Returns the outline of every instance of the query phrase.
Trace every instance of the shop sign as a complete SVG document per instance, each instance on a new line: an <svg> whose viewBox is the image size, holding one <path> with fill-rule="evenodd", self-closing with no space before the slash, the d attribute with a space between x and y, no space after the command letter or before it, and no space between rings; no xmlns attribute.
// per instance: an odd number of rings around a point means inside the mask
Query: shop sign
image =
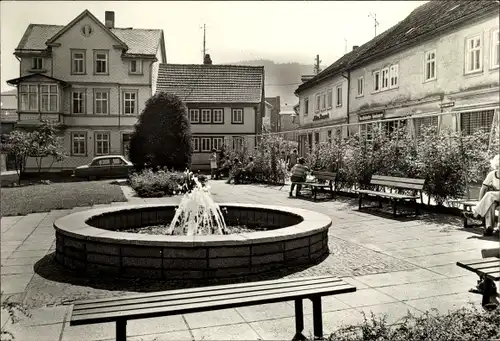
<svg viewBox="0 0 500 341"><path fill-rule="evenodd" d="M441 103L440 106L440 108L443 108L454 107L455 103L456 102L444 102L446 103Z"/></svg>
<svg viewBox="0 0 500 341"><path fill-rule="evenodd" d="M325 114L316 115L313 117L313 121L316 121L330 118L330 117L329 113L325 113Z"/></svg>
<svg viewBox="0 0 500 341"><path fill-rule="evenodd" d="M359 116L359 120L360 122L362 121L373 120L382 119L384 116L384 112L377 112L375 113L374 113L362 115Z"/></svg>

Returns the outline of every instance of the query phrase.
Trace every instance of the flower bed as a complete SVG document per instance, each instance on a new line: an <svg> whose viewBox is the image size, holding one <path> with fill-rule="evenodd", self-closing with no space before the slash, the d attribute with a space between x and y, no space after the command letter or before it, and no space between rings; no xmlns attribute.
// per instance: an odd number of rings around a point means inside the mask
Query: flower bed
<svg viewBox="0 0 500 341"><path fill-rule="evenodd" d="M166 170L160 170L155 172L150 169L146 169L139 173L135 173L131 175L129 181L130 185L140 197L159 197L168 196L185 193L194 188L194 175L190 172L173 172ZM206 177L203 175L199 175L198 178L202 183L206 183Z"/></svg>

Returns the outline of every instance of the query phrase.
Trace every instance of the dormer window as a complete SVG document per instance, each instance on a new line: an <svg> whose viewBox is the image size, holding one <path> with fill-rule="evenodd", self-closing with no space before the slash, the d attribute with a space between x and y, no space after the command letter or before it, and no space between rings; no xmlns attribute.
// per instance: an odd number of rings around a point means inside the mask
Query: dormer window
<svg viewBox="0 0 500 341"><path fill-rule="evenodd" d="M32 70L42 70L43 68L43 58L41 57L33 57L32 60Z"/></svg>
<svg viewBox="0 0 500 341"><path fill-rule="evenodd" d="M130 60L129 65L129 73L132 74L142 74L142 61L140 60Z"/></svg>

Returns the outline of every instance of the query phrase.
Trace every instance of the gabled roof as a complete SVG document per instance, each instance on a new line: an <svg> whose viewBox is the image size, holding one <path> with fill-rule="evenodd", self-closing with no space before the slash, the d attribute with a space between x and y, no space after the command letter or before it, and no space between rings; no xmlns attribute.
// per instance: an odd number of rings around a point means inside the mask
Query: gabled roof
<svg viewBox="0 0 500 341"><path fill-rule="evenodd" d="M46 41L46 44L49 45L53 43L61 36L71 28L82 19L87 16L112 37L123 49L127 50L128 46L121 40L107 27L103 24L89 11L85 10L78 16L74 19L67 25Z"/></svg>
<svg viewBox="0 0 500 341"><path fill-rule="evenodd" d="M6 82L10 85L16 85L23 81L37 76L49 79L57 82L65 86L69 84L65 81L52 77L46 75L41 73L34 73L25 76L9 80Z"/></svg>
<svg viewBox="0 0 500 341"><path fill-rule="evenodd" d="M109 29L105 27L105 29L110 31L121 42L128 46L127 55L146 55L155 56L162 43L163 31L160 29L147 29L125 28L115 28ZM68 26L56 25L30 24L21 39L16 49L16 52L31 51L45 51L47 48L46 42L52 40L54 36L59 35L60 32Z"/></svg>
<svg viewBox="0 0 500 341"><path fill-rule="evenodd" d="M264 73L264 67L260 66L214 65L200 64L202 65L178 64L160 64L157 82L157 92L165 92L174 94L178 96L184 101L190 103L261 103L262 99Z"/></svg>
<svg viewBox="0 0 500 341"><path fill-rule="evenodd" d="M301 84L294 93L296 94L317 84L329 77L352 68L357 67L388 54L398 49L420 43L434 34L438 34L450 28L469 23L474 19L485 14L498 15L499 5L498 1L484 0L459 0L452 1L432 0L414 10L410 15L400 22L353 51L349 52L313 78Z"/></svg>

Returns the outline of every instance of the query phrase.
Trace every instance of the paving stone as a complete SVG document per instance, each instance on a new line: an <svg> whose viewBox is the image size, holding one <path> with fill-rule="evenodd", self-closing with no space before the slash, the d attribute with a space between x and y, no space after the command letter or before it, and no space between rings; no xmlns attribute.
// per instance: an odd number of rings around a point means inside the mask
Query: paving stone
<svg viewBox="0 0 500 341"><path fill-rule="evenodd" d="M402 319L403 317L407 316L408 312L415 316L419 316L423 313L413 307L402 302L393 302L391 303L381 304L377 305L357 308L358 311L365 314L366 318L370 320L373 314L378 318L385 316L387 323L392 324L396 323Z"/></svg>
<svg viewBox="0 0 500 341"><path fill-rule="evenodd" d="M2 266L0 270L0 272L2 276L6 275L17 274L33 274L34 272L33 266L29 265L20 265L18 266Z"/></svg>
<svg viewBox="0 0 500 341"><path fill-rule="evenodd" d="M24 257L20 257L14 258L15 257L11 257L2 261L2 266L10 266L25 265L29 265L33 266L34 264L40 260L40 258L38 257L27 257L29 258Z"/></svg>
<svg viewBox="0 0 500 341"><path fill-rule="evenodd" d="M240 324L246 322L241 315L234 309L226 309L222 310L213 311L197 313L185 314L184 317L190 329L202 328L212 326L217 326L235 324Z"/></svg>
<svg viewBox="0 0 500 341"><path fill-rule="evenodd" d="M294 303L282 302L281 303L267 304L246 307L236 308L236 310L243 318L247 322L252 322L287 317L291 317L295 316L295 312L293 304Z"/></svg>
<svg viewBox="0 0 500 341"><path fill-rule="evenodd" d="M23 326L34 326L54 324L62 324L67 316L70 310L70 306L58 306L39 308L28 308L31 317L22 317L16 324ZM11 322L7 325L10 326Z"/></svg>
<svg viewBox="0 0 500 341"><path fill-rule="evenodd" d="M434 315L436 314L435 309L438 313L443 314L447 313L450 310L455 310L464 307L470 307L474 306L482 311L481 302L482 296L480 295L467 292L455 293L457 294L444 295L436 297L425 298L405 301L406 304L424 312L427 311Z"/></svg>
<svg viewBox="0 0 500 341"><path fill-rule="evenodd" d="M52 341L59 340L62 330L63 323L58 324L43 325L31 326L24 326L20 324L15 324L7 326L7 330L13 334L16 340L29 341ZM86 338L82 338L80 339L73 339L76 340L89 340Z"/></svg>
<svg viewBox="0 0 500 341"><path fill-rule="evenodd" d="M47 254L47 250L43 250L29 251L24 250L22 251L17 251L13 252L11 256L8 258L42 258Z"/></svg>
<svg viewBox="0 0 500 341"><path fill-rule="evenodd" d="M78 340L93 341L108 339L115 337L116 333L115 323L102 323L90 325L78 326L70 326L68 322L64 324L63 336L61 341L74 341Z"/></svg>
<svg viewBox="0 0 500 341"><path fill-rule="evenodd" d="M370 275L356 277L357 280L369 286L374 287L380 287L411 283L426 281L445 278L444 276L428 270L424 269L414 269L416 270L401 271Z"/></svg>
<svg viewBox="0 0 500 341"><path fill-rule="evenodd" d="M408 258L405 260L422 267L429 267L448 264L454 264L458 261L464 260L468 260L480 258L480 253L476 250L469 251L462 251L450 252L441 254L424 256Z"/></svg>
<svg viewBox="0 0 500 341"><path fill-rule="evenodd" d="M133 336L131 337L127 336L127 341L178 341L191 340L193 339L190 332L187 329L182 331L177 331L164 333L146 334L148 335ZM101 341L116 341L116 338L111 338Z"/></svg>
<svg viewBox="0 0 500 341"><path fill-rule="evenodd" d="M237 324L218 326L196 329L190 329L194 337L194 340L200 340L207 341L212 340L216 341L223 340L254 340L261 339L260 335L255 332L253 328L251 328L249 324L244 323L240 324Z"/></svg>
<svg viewBox="0 0 500 341"><path fill-rule="evenodd" d="M399 300L409 300L443 295L464 292L468 290L471 285L460 279L450 278L445 279L433 280L430 281L408 284L397 285L378 288L379 291L396 298Z"/></svg>
<svg viewBox="0 0 500 341"><path fill-rule="evenodd" d="M133 336L136 335L144 335L149 334L154 331L156 333L164 333L169 332L180 331L184 330L187 331L188 327L182 315L177 315L175 316L171 316L136 320L132 320L127 322L127 335Z"/></svg>
<svg viewBox="0 0 500 341"><path fill-rule="evenodd" d="M394 302L398 300L378 290L369 288L370 289L364 289L358 290L354 292L338 295L335 296L344 303L354 308L358 307L367 306L384 303Z"/></svg>
<svg viewBox="0 0 500 341"><path fill-rule="evenodd" d="M1 289L3 294L7 294L22 293L26 288L28 284L33 276L32 274L18 274L6 275L2 274L1 279Z"/></svg>

